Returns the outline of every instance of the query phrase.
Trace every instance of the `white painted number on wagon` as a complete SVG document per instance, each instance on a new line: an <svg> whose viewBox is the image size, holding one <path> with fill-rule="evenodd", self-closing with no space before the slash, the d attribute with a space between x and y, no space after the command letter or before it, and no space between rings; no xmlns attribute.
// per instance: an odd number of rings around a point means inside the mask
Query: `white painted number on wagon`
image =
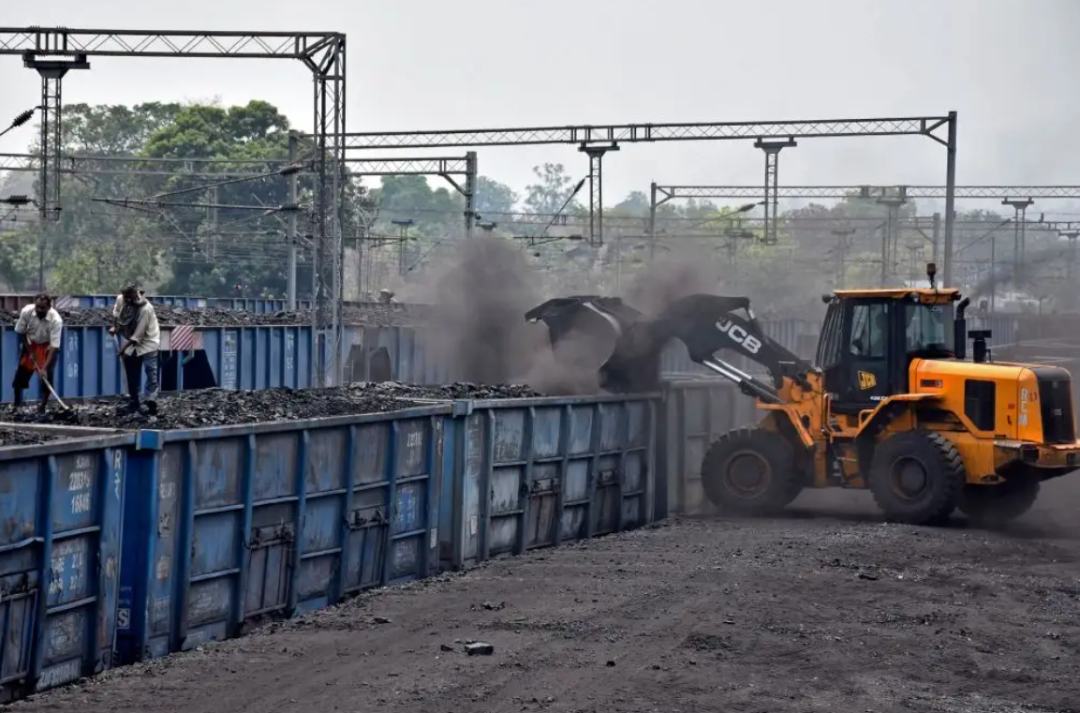
<svg viewBox="0 0 1080 713"><path fill-rule="evenodd" d="M91 507L90 492L84 492L73 495L72 502L72 514L83 514L91 511Z"/></svg>

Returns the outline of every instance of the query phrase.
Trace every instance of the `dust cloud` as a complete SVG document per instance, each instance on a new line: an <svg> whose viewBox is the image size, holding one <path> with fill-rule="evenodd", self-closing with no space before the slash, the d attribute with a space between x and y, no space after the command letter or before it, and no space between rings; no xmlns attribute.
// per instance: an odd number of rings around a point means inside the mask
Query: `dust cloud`
<svg viewBox="0 0 1080 713"><path fill-rule="evenodd" d="M649 262L632 278L623 295L625 303L648 315L658 314L677 299L698 293L713 293L722 294L720 268L713 253L704 247L687 245L675 250L659 254L653 261Z"/></svg>
<svg viewBox="0 0 1080 713"><path fill-rule="evenodd" d="M541 276L520 248L502 239L484 236L459 243L437 273L408 298L433 305L435 323L425 331L423 349L446 365L454 379L485 383L524 383L551 395L586 395L603 393L601 368L614 353L615 344L606 330L596 328L587 317L552 349L546 325L526 323L524 313L551 298L596 293L587 286L580 291L545 294ZM720 265L709 248L686 245L660 254L631 277L619 295L628 305L648 315L658 314L679 298L698 293L723 294ZM644 345L639 350L644 354L658 352L663 345Z"/></svg>
<svg viewBox="0 0 1080 713"><path fill-rule="evenodd" d="M424 350L445 364L455 379L481 383L526 383L543 392L554 395L599 393L598 367L608 358L592 338L580 333L561 343L558 353L553 353L545 325L525 322L524 314L544 301L540 277L520 249L504 240L485 236L461 242L434 279L418 290L417 298L433 306L434 325L425 334Z"/></svg>

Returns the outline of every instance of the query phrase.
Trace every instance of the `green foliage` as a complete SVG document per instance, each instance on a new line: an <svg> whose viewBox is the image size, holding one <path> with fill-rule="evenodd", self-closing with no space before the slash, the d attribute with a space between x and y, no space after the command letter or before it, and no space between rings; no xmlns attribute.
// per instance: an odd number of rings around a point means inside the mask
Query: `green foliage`
<svg viewBox="0 0 1080 713"><path fill-rule="evenodd" d="M163 174L67 174L62 178L62 218L55 224L40 224L31 211L23 210L18 227L0 238L0 278L14 289L36 289L39 269L45 271L47 288L58 293L114 292L122 282L138 281L157 291L211 296L232 294L238 284L246 295L281 296L285 293L287 257L286 218L269 210L287 203L287 180L280 176L224 183L212 176L192 177L183 159L283 160L287 158L289 121L275 107L261 100L234 107L149 103L132 107L74 105L64 106L64 152L84 156L142 157L177 160L171 172L149 163L143 167ZM371 209L364 189L354 180L346 179L342 234L356 236L364 229L363 212ZM301 213L297 228L301 236L314 232L309 218L315 183L309 174L298 179ZM133 205L130 200L143 200L159 195L161 206ZM310 249L300 250L301 269L310 269ZM244 173L262 171L258 163L244 167ZM311 158L311 149L301 145L301 157ZM216 164L201 170L214 172L225 165Z"/></svg>
<svg viewBox="0 0 1080 713"><path fill-rule="evenodd" d="M576 198L563 208L577 184L567 173L564 164L545 163L541 166L534 167L533 171L539 182L527 186L524 202L527 212L546 214L554 214L562 212L571 214L581 211L582 207Z"/></svg>
<svg viewBox="0 0 1080 713"><path fill-rule="evenodd" d="M509 186L484 176L478 176L475 205L477 212L483 220L485 214L512 213L520 198L518 194Z"/></svg>

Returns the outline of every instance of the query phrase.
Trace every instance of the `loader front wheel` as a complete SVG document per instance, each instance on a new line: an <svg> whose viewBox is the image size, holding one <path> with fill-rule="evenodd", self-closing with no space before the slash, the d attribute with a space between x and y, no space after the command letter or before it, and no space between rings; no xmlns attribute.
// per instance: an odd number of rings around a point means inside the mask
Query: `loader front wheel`
<svg viewBox="0 0 1080 713"><path fill-rule="evenodd" d="M793 447L781 434L761 429L744 428L729 432L712 444L702 462L702 483L707 497L720 512L743 515L761 515L777 513L793 501L803 487L802 475L797 469Z"/></svg>
<svg viewBox="0 0 1080 713"><path fill-rule="evenodd" d="M938 524L947 520L960 503L966 480L966 475L961 455L953 444L941 434L930 431L911 431L888 437L876 446L872 459L869 476L869 486L875 500L888 519L914 525Z"/></svg>
<svg viewBox="0 0 1080 713"><path fill-rule="evenodd" d="M992 528L1002 527L1027 512L1037 499L1040 489L1040 481L1031 477L1016 477L997 485L970 485L966 487L959 508L968 518L971 523L979 527Z"/></svg>

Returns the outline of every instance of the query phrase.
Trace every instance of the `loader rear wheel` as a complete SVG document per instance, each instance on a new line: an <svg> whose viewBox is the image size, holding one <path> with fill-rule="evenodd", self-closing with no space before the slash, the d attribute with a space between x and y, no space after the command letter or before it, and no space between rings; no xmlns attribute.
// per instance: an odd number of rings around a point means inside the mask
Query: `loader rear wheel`
<svg viewBox="0 0 1080 713"><path fill-rule="evenodd" d="M761 429L744 428L729 432L712 444L702 462L702 482L707 497L721 512L745 515L760 515L777 513L793 501L803 487L802 474L797 470L793 446L781 434Z"/></svg>
<svg viewBox="0 0 1080 713"><path fill-rule="evenodd" d="M953 444L941 434L930 431L911 431L889 437L876 446L872 459L869 476L869 486L876 502L888 519L915 525L938 524L948 519L960 502L966 480L966 475L961 455Z"/></svg>
<svg viewBox="0 0 1080 713"><path fill-rule="evenodd" d="M1010 479L999 485L970 485L965 488L959 507L972 523L980 527L993 528L1002 527L1027 512L1037 499L1040 489L1040 482L1033 477L1019 477Z"/></svg>

